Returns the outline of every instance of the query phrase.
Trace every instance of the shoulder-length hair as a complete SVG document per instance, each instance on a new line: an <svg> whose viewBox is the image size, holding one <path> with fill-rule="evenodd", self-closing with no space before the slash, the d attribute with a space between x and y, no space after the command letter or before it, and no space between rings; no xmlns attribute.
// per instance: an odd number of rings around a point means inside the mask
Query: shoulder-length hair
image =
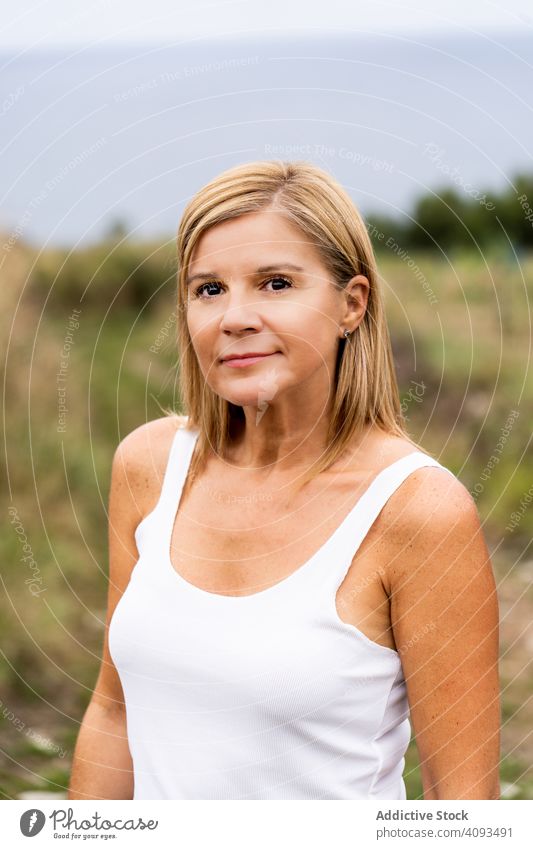
<svg viewBox="0 0 533 849"><path fill-rule="evenodd" d="M195 354L187 324L187 297L186 279L193 252L202 234L217 224L250 213L273 209L302 231L318 251L334 282L342 289L354 275L365 274L371 287L363 320L347 339L340 338L335 373L334 395L325 451L300 479L297 489L329 467L357 437L365 425L373 423L388 433L405 438L418 448L405 429L375 256L364 221L348 194L330 174L306 161L255 161L228 169L209 182L187 204L180 222L177 237L178 284L177 309L177 337L179 353L179 385L182 407L188 416L187 429L199 430L196 450L190 466L189 481L203 470L210 449L223 458L230 443L231 425L244 419L243 410L217 394L207 385Z"/></svg>

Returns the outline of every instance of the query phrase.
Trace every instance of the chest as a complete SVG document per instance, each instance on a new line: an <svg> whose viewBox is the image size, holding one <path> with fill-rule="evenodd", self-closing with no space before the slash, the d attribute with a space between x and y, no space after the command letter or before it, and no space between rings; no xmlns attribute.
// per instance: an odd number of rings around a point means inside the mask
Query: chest
<svg viewBox="0 0 533 849"><path fill-rule="evenodd" d="M282 581L301 567L327 543L334 532L343 522L368 485L368 476L354 484L353 476L334 482L318 483L300 497L289 496L284 486L273 486L260 489L233 485L230 478L222 482L216 475L206 475L185 488L173 525L169 553L173 568L188 582L208 592L225 595L242 596L260 592ZM354 556L347 573L336 594L336 610L342 620L356 627L372 640L390 648L395 648L391 626L389 600L382 581L386 552L386 535L378 517L358 548L354 545ZM327 555L335 557L334 547Z"/></svg>

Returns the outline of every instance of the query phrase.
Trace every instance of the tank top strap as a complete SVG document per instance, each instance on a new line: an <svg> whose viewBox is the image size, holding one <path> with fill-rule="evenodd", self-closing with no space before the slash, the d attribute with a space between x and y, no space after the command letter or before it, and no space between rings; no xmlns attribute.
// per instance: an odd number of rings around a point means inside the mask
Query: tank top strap
<svg viewBox="0 0 533 849"><path fill-rule="evenodd" d="M412 472L424 467L431 466L443 469L455 478L452 472L433 458L420 451L416 451L394 462L379 472L334 534L334 543L332 556L327 558L326 567L319 579L323 588L325 580L326 589L335 593L345 577L355 555L387 501Z"/></svg>
<svg viewBox="0 0 533 849"><path fill-rule="evenodd" d="M198 430L191 430L184 427L179 427L174 435L171 445L161 488L158 510L166 518L173 518L176 514L199 432Z"/></svg>
<svg viewBox="0 0 533 849"><path fill-rule="evenodd" d="M149 543L153 552L154 546L159 550L161 545L166 552L166 539L169 522L173 522L181 497L183 487L196 441L199 432L179 426L172 439L164 472L158 500L154 509L143 518L135 530L136 543L139 550L144 547L144 540L147 533L149 534Z"/></svg>

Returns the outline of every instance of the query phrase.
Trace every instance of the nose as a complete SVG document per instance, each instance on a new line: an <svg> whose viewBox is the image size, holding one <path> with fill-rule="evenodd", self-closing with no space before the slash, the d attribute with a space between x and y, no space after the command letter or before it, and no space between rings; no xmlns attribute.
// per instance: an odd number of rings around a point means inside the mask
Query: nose
<svg viewBox="0 0 533 849"><path fill-rule="evenodd" d="M224 311L220 321L220 329L226 333L237 333L248 330L262 330L263 323L256 304L250 301L245 294L234 291L229 297L225 305Z"/></svg>

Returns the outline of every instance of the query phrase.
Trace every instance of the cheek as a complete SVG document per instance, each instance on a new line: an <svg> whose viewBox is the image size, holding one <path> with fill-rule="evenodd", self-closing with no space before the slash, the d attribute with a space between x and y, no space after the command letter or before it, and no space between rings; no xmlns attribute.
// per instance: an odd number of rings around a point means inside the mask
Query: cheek
<svg viewBox="0 0 533 849"><path fill-rule="evenodd" d="M286 302L280 305L269 314L264 314L265 322L272 331L279 336L280 340L286 340L288 346L303 345L308 346L313 345L320 350L324 350L334 342L336 321L332 318L332 306L329 301L302 297L300 301Z"/></svg>
<svg viewBox="0 0 533 849"><path fill-rule="evenodd" d="M214 350L214 346L216 342L216 335L215 323L207 321L199 318L190 312L187 316L187 324L192 345L198 357L203 359L210 356L210 351Z"/></svg>
<svg viewBox="0 0 533 849"><path fill-rule="evenodd" d="M289 346L296 355L304 357L307 361L320 362L329 361L337 346L335 325L331 318L318 312L314 312L304 326L300 326L293 331L293 335L289 339Z"/></svg>

